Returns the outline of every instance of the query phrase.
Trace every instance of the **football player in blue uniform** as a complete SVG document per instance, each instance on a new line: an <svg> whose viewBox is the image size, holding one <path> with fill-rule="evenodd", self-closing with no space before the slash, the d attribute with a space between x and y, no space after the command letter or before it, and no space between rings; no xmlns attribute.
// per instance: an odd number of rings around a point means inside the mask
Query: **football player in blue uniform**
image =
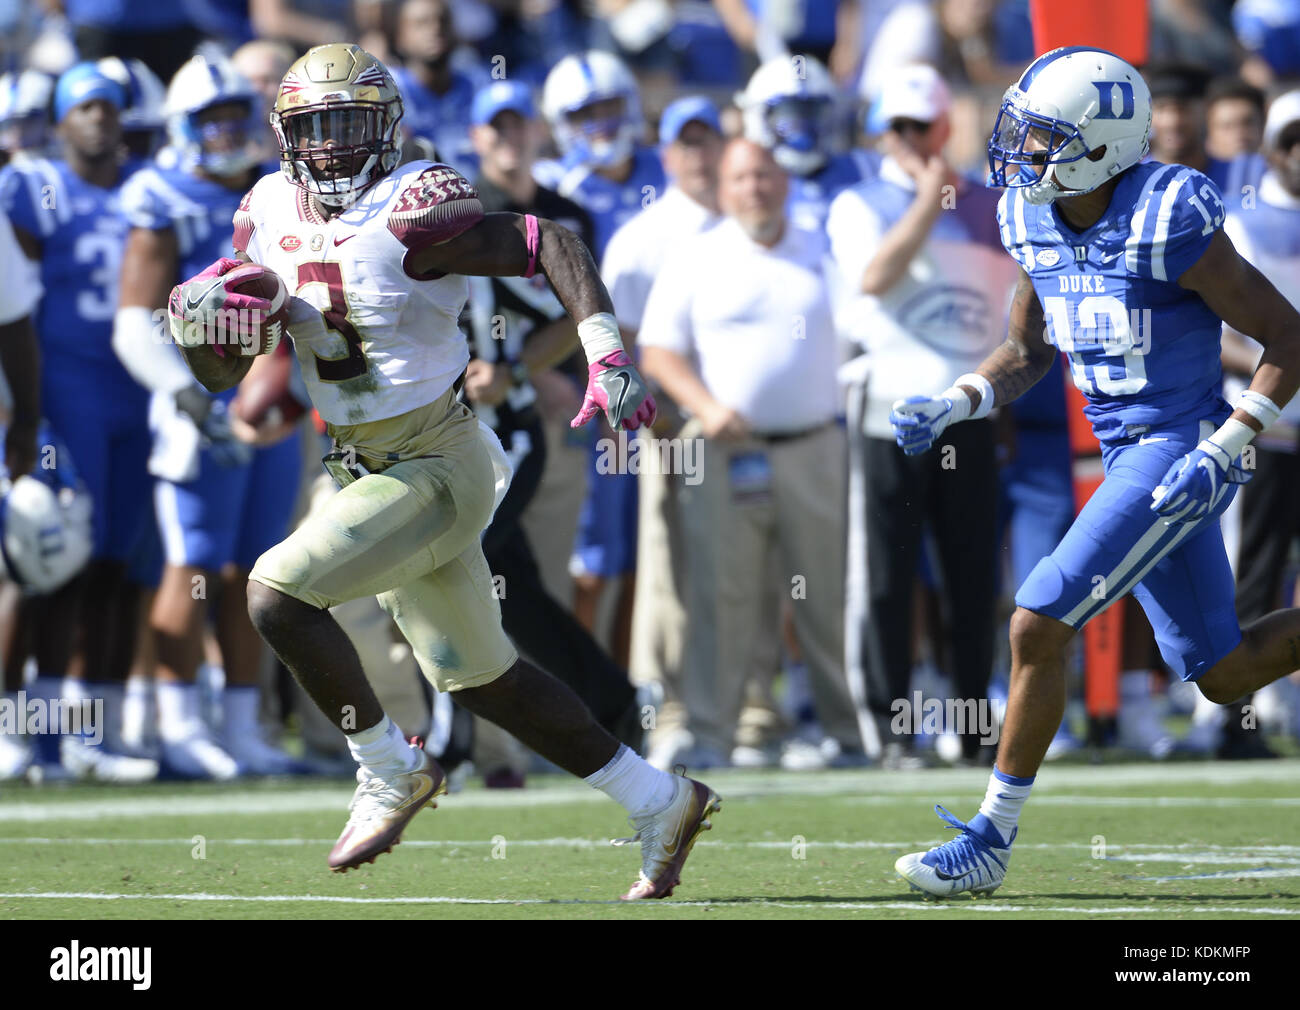
<svg viewBox="0 0 1300 1010"><path fill-rule="evenodd" d="M581 206L592 218L595 246L590 250L598 264L613 233L668 189L658 150L640 142L643 122L638 86L631 72L617 57L596 49L563 58L545 79L542 106L562 155L559 161L540 161L533 166L536 182ZM637 486L635 474L600 472L596 439L612 439L614 434L600 422L582 436L592 442L587 495L579 517L578 533L570 568L575 580L574 612L587 629L594 628L600 599L610 581L619 584L611 652L625 669L629 661L636 548Z"/></svg>
<svg viewBox="0 0 1300 1010"><path fill-rule="evenodd" d="M35 317L41 352L41 404L54 434L67 445L93 501L94 546L90 566L56 596L34 603L30 621L56 621L65 655L42 660L40 691L51 696L58 690L48 679L67 675L61 688L67 701L103 697L106 721L115 726L119 721L122 686L134 654L141 584L151 573L139 571L138 562L149 547L153 514L145 463L149 453L147 393L129 376L112 351L112 324L127 223L120 210L120 187L141 163L122 160L121 111L127 99L120 86L93 63L81 63L64 72L55 87L53 109L64 157L16 159L0 176L0 200L28 257L39 262L44 296ZM154 761L134 763L70 735L61 740L62 763L76 774L97 778L150 777L158 771Z"/></svg>
<svg viewBox="0 0 1300 1010"><path fill-rule="evenodd" d="M1282 610L1240 628L1219 518L1249 474L1255 436L1273 422L1300 385L1300 313L1238 253L1222 230L1226 210L1215 184L1195 169L1147 160L1151 95L1136 69L1107 51L1070 46L1039 57L1004 97L989 148L992 187L1007 187L997 212L1004 246L1022 267L1005 344L938 396L914 396L895 403L891 419L899 443L909 455L925 451L947 426L1013 401L1049 372L1058 347L1067 354L1074 382L1089 402L1084 411L1102 445L1105 478L1054 551L1037 564L1017 593L1011 628L1011 690L996 763L979 813L967 824L935 808L958 835L943 846L899 858L895 869L914 886L932 895L992 893L1004 880L1021 809L1064 711L1064 649L1084 623L1130 592L1146 610L1167 666L1214 702L1228 703L1292 671L1300 648L1300 610ZM1249 386L1231 406L1221 397L1220 321L1256 339L1265 349Z"/></svg>
<svg viewBox="0 0 1300 1010"><path fill-rule="evenodd" d="M843 189L876 176L881 158L876 152L859 149L836 153L834 149L834 86L828 71L816 59L804 56L783 56L770 59L757 69L736 101L743 113L745 137L771 150L778 164L790 175L790 193L787 203L788 219L799 228L824 233L830 204Z"/></svg>
<svg viewBox="0 0 1300 1010"><path fill-rule="evenodd" d="M196 56L178 71L166 94L171 149L179 164L174 170L152 165L135 174L122 191L123 210L131 226L124 255L120 302L115 321L114 344L125 366L154 393L150 413L155 442L149 469L158 478L153 495L167 562L151 615L157 651L158 721L164 763L178 775L229 779L241 769L258 775L293 771L291 758L262 741L256 720L259 707L258 671L264 647L248 619L244 594L248 574L259 555L284 537L298 490L301 451L295 438L254 450L233 436L227 411L237 389L213 396L196 383L175 348L159 344L157 327L172 285L229 252L230 223L245 193L259 175L254 116L261 100L227 61ZM196 676L202 657L210 597L213 601L225 677L220 744L212 738L200 716Z"/></svg>

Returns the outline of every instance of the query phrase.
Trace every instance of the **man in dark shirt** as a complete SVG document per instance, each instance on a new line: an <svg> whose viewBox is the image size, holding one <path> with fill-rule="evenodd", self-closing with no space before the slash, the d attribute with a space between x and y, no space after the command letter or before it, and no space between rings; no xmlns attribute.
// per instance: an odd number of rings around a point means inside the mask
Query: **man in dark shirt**
<svg viewBox="0 0 1300 1010"><path fill-rule="evenodd" d="M541 274L531 277L470 277L470 297L461 323L470 337L471 359L466 372L464 396L481 419L495 430L516 469L512 484L484 537L483 550L494 575L504 578L499 591L503 626L518 648L570 686L588 705L604 727L635 748L641 744L640 707L627 675L564 607L545 591L531 546L518 519L538 488L547 456L532 377L565 363L579 347L576 329ZM531 170L538 142L534 108L528 87L515 81L498 81L478 93L471 111L471 140L480 160L480 174L474 182L485 211L532 214L558 222L583 237L590 247L593 229L585 210L534 181Z"/></svg>

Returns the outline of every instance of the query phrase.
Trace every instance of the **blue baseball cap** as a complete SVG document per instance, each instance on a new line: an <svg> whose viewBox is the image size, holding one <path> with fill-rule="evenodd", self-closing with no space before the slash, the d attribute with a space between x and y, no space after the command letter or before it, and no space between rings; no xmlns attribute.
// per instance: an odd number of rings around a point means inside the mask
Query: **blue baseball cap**
<svg viewBox="0 0 1300 1010"><path fill-rule="evenodd" d="M510 110L529 120L536 118L531 90L526 84L517 81L499 80L480 90L473 101L471 112L471 124L476 125L488 125L496 115L503 111Z"/></svg>
<svg viewBox="0 0 1300 1010"><path fill-rule="evenodd" d="M96 63L87 61L75 65L61 75L56 85L54 98L56 123L61 123L71 109L86 102L98 99L109 100L120 112L126 104L126 95L120 84L106 75Z"/></svg>
<svg viewBox="0 0 1300 1010"><path fill-rule="evenodd" d="M704 96L691 96L676 100L666 107L661 117L659 129L659 137L661 145L667 145L676 141L684 127L690 122L695 121L702 122L720 134L722 133L719 112L715 104Z"/></svg>

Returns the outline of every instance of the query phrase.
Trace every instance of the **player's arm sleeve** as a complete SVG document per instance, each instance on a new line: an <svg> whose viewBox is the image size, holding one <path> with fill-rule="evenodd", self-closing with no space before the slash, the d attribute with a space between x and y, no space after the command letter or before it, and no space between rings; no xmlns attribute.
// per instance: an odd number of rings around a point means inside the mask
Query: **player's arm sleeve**
<svg viewBox="0 0 1300 1010"><path fill-rule="evenodd" d="M0 286L0 325L10 324L32 313L41 299L42 289L39 273L34 264L28 260L17 240L7 215L0 211L0 277L4 278Z"/></svg>
<svg viewBox="0 0 1300 1010"><path fill-rule="evenodd" d="M51 215L41 210L42 185L34 174L18 171L11 165L0 172L0 208L9 218L14 229L22 232L39 242L53 232L55 223Z"/></svg>
<svg viewBox="0 0 1300 1010"><path fill-rule="evenodd" d="M120 200L121 211L126 218L130 226L150 230L159 230L173 227L172 217L160 195L148 185L149 172L143 171L133 175L122 188Z"/></svg>
<svg viewBox="0 0 1300 1010"><path fill-rule="evenodd" d="M660 347L689 357L694 351L694 335L692 321L693 283L690 257L666 265L660 272L650 290L638 335L638 344L643 347Z"/></svg>
<svg viewBox="0 0 1300 1010"><path fill-rule="evenodd" d="M1154 191L1144 206L1146 213L1140 238L1133 253L1126 250L1130 269L1159 281L1176 281L1205 253L1216 231L1221 229L1227 214L1226 206L1217 186L1206 175L1191 169L1182 169L1160 190Z"/></svg>

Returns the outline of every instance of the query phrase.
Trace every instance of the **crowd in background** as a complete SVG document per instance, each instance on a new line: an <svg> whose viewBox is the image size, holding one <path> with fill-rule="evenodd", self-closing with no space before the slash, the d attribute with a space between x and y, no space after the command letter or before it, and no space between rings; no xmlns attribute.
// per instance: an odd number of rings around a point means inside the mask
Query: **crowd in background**
<svg viewBox="0 0 1300 1010"><path fill-rule="evenodd" d="M983 189L984 148L1000 95L1034 57L1028 0L188 0L164 5L111 0L0 1L1 204L18 242L0 241L5 282L15 286L32 259L31 303L0 306L0 334L30 315L41 350L42 445L66 452L58 488L86 494L96 511L90 565L52 595L0 591L6 693L105 700L106 741L0 739L0 778L42 772L111 780L348 770L344 738L314 710L246 624L240 584L255 557L249 531L223 555L187 556L155 485L198 480L159 472L159 411L120 348L122 308L162 308L154 295L128 301L125 278L161 258L143 233L177 232L168 271L187 262L181 201L150 219L136 173L187 170L184 129L234 94L250 103L258 164L199 176L234 181L212 199L218 211L279 158L266 118L285 70L310 45L354 40L388 65L403 96L406 157L444 160L474 182L487 210L535 211L580 233L600 267L625 338L660 397L660 420L638 443L601 425L570 431L586 378L572 325L541 279L473 279L462 325L474 354L461 393L500 437L516 468L515 485L483 541L500 589L504 626L521 651L574 687L605 726L643 747L655 765L786 767L992 763L978 731L899 729L894 702L912 696L1005 699L1005 624L1015 589L1075 515L1064 364L1017 404L952 431L952 459L904 460L886 421L894 398L941 389L1000 342L1015 271L997 236L996 193ZM1300 101L1300 3L1152 0L1147 78L1153 97L1152 157L1205 171L1233 210L1228 233L1289 298L1300 291ZM265 550L333 488L316 462L329 447L308 412L256 431L205 401L196 409L175 398L183 419L258 519ZM427 737L449 765L470 758L493 786L521 785L532 760L515 742L434 695L373 599L335 608L386 708L406 732ZM1115 745L1159 758L1178 751L1252 758L1270 753L1255 727L1166 677L1139 609L1127 607ZM1261 506L1237 505L1227 518L1248 620L1290 599L1299 499L1296 426L1288 416L1261 449ZM1300 687L1284 680L1254 701L1265 726L1300 736ZM1230 383L1250 374L1259 348L1229 333L1223 356ZM89 259L54 264L61 228L84 228ZM1082 703L1074 701L1052 754L1081 747ZM210 94L185 81L197 64L233 76ZM1173 709L1193 716L1187 737L1174 740L1163 718ZM11 418L25 400L4 354ZM43 178L73 209L41 207Z"/></svg>

